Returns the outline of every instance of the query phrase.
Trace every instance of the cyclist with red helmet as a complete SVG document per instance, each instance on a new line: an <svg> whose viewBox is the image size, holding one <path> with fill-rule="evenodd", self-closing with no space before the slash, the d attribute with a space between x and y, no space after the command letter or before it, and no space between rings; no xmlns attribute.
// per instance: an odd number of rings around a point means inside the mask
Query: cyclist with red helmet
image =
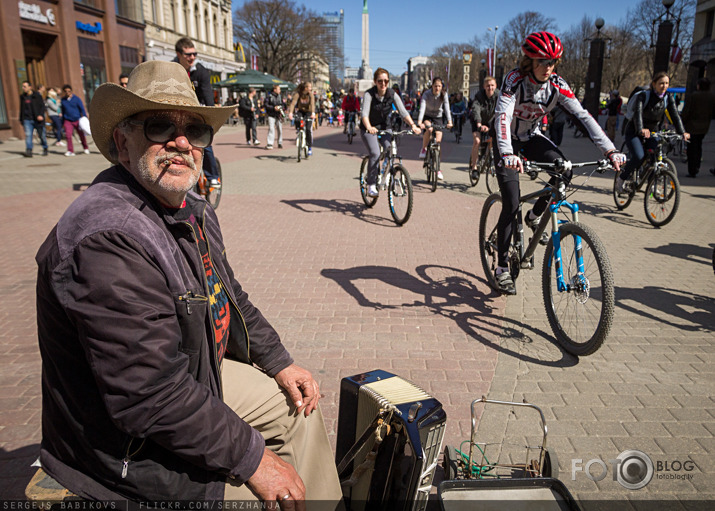
<svg viewBox="0 0 715 511"><path fill-rule="evenodd" d="M557 146L543 135L540 124L545 115L557 106L561 106L581 122L598 148L609 158L617 171L625 161L625 156L618 151L599 125L581 105L565 80L553 72L564 50L560 39L552 33L542 31L529 34L522 45L523 56L519 66L507 74L496 106L494 119L490 132L496 142L493 146L497 177L503 202L503 207L497 226L498 265L495 273L499 290L506 294L516 294L514 283L509 271L507 254L512 234L512 220L518 209L520 195L519 173L523 172L523 166L518 154L522 153L527 158L534 161L550 162L560 158L566 159ZM549 197L541 197L526 216L525 222L533 231L536 227L548 204ZM572 178L569 170L567 178ZM548 242L548 236L542 242Z"/></svg>

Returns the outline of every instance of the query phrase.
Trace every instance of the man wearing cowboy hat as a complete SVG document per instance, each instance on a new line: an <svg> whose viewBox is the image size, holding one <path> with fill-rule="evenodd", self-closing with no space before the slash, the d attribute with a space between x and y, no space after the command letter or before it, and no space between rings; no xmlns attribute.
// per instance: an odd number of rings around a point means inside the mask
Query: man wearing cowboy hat
<svg viewBox="0 0 715 511"><path fill-rule="evenodd" d="M126 88L108 83L98 87L90 107L92 130L97 147L113 166L101 172L87 190L67 209L38 252L37 317L43 372L43 436L40 459L44 470L66 488L83 498L149 501L257 498L280 502L282 508L302 509L305 499L339 502L342 494L319 407L320 389L310 373L295 364L273 328L250 302L229 265L215 211L192 190L201 169L202 153L234 107L200 107L187 74L178 63L149 61L134 68Z"/></svg>

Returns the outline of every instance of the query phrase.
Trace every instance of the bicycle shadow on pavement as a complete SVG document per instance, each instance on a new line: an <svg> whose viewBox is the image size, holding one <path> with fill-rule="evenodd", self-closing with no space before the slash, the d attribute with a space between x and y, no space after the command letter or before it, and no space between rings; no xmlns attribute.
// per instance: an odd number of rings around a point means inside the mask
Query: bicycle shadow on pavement
<svg viewBox="0 0 715 511"><path fill-rule="evenodd" d="M284 155L275 154L271 155L263 155L255 156L254 159L261 161L265 160L279 163L283 163L290 162L297 163L297 158L295 154L288 155Z"/></svg>
<svg viewBox="0 0 715 511"><path fill-rule="evenodd" d="M0 448L0 472L3 476L0 480L0 497L3 501L20 500L25 500L25 496L24 492L27 485L36 471L36 467L31 466L39 456L40 452L40 444L33 444L24 446L8 452L5 448Z"/></svg>
<svg viewBox="0 0 715 511"><path fill-rule="evenodd" d="M699 246L690 244L678 243L669 243L669 244L654 248L648 247L644 249L653 253L671 256L678 259L682 259L711 266L712 264L712 253L713 249L712 244L705 246Z"/></svg>
<svg viewBox="0 0 715 511"><path fill-rule="evenodd" d="M320 275L335 281L362 307L378 310L393 309L424 309L427 314L437 314L453 321L469 337L496 351L530 363L552 367L570 367L578 364L578 359L562 350L550 335L536 327L493 313L492 301L501 297L495 291L485 294L478 289L477 282L486 285L486 281L482 278L459 269L436 265L423 265L416 268L417 277L399 268L384 266L364 266L342 269L323 269ZM393 287L424 297L407 303L382 303L369 299L358 287L357 282L376 280Z"/></svg>
<svg viewBox="0 0 715 511"><path fill-rule="evenodd" d="M296 199L294 200L281 200L281 202L290 206L304 213L337 213L349 216L371 224L386 227L399 227L393 222L391 218L382 217L372 214L367 213L368 209L360 202L350 200L330 199Z"/></svg>
<svg viewBox="0 0 715 511"><path fill-rule="evenodd" d="M712 296L706 296L686 291L653 286L647 286L643 288L630 288L616 287L616 306L627 311L652 321L656 324L669 326L682 330L694 332L711 332L715 330L713 323L713 317L715 317L715 301ZM652 312L643 310L643 306L650 308ZM683 320L682 322L675 322L674 317ZM713 278L708 273L705 278ZM638 304L639 306L631 305L631 303Z"/></svg>

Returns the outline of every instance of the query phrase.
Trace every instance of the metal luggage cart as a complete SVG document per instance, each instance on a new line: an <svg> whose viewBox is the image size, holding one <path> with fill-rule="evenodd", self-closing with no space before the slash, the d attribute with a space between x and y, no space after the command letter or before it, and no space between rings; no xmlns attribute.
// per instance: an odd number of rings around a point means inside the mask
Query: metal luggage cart
<svg viewBox="0 0 715 511"><path fill-rule="evenodd" d="M548 431L543 413L539 407L525 401L521 403L493 400L482 397L473 401L471 405L471 437L457 448L447 445L444 450L443 464L445 479L438 487L439 500L443 511L475 509L503 509L506 500L519 509L579 510L578 505L558 477L558 462L554 451L547 446L547 435ZM528 408L537 412L540 420L541 444L518 446L526 451L522 462L518 456L512 461L501 463L500 459L505 442L477 442L477 407L480 403L485 405L489 404Z"/></svg>

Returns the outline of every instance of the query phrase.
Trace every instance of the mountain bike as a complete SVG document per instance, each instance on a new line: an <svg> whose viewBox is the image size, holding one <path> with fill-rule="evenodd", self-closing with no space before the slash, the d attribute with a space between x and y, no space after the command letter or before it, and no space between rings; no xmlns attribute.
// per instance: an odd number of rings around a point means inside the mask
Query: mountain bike
<svg viewBox="0 0 715 511"><path fill-rule="evenodd" d="M199 173L199 178L195 186L195 192L205 198L215 210L218 206L220 201L222 188L222 173L221 164L218 158L215 157L217 166L218 180L218 184L212 185L203 170Z"/></svg>
<svg viewBox="0 0 715 511"><path fill-rule="evenodd" d="M349 144L352 144L353 139L355 135L355 129L356 125L355 121L356 113L354 112L348 112L346 127L346 132Z"/></svg>
<svg viewBox="0 0 715 511"><path fill-rule="evenodd" d="M397 151L399 137L406 134L412 134L411 130L395 132L389 129L377 131L378 137L391 136L390 147L387 152L381 144L381 152L379 162L379 169L377 185L378 189L388 191L388 200L391 214L397 225L402 225L407 222L411 215L413 203L413 189L410 175L402 164L402 160ZM369 162L369 156L365 156L362 161L359 179L362 198L367 208L372 208L379 197L370 197L367 193L368 186L367 181Z"/></svg>
<svg viewBox="0 0 715 511"><path fill-rule="evenodd" d="M618 193L617 174L613 185L613 196L615 204L618 210L623 210L629 206L635 195L646 183L644 201L644 208L646 217L651 224L656 227L664 226L673 219L678 209L680 200L680 186L675 165L672 160L664 156L664 149L669 143L682 139L681 135L671 131L651 132L651 137L657 141L657 149L649 150L642 165L632 173L630 177L624 184L624 192ZM630 158L625 142L620 150Z"/></svg>
<svg viewBox="0 0 715 511"><path fill-rule="evenodd" d="M438 178L437 175L440 170L440 158L441 150L440 145L436 141L436 135L437 131L442 131L443 126L434 124L427 128L431 131L430 141L427 147L426 154L423 165L427 179L428 184L430 184L432 192L436 191Z"/></svg>
<svg viewBox="0 0 715 511"><path fill-rule="evenodd" d="M295 115L295 121L297 129L296 135L297 157L297 161L299 162L303 159L308 159L308 151L306 126L306 122L313 122L312 119L301 116Z"/></svg>
<svg viewBox="0 0 715 511"><path fill-rule="evenodd" d="M548 320L557 340L568 353L579 356L589 355L597 351L609 334L614 316L614 286L612 270L605 247L591 228L579 222L579 205L566 199L576 191L567 194L568 186L561 172L572 168L593 166L600 174L612 168L608 160L580 163L558 160L553 163L537 163L524 161L525 170L532 174L544 173L556 178L556 184L552 185L544 180L545 186L542 190L522 196L514 220L514 227L508 260L511 275L515 282L521 269L534 269L534 252L551 221L551 237L546 249L542 270L542 292ZM486 198L481 214L479 228L479 245L482 263L489 285L498 291L495 273L498 255L497 242L497 224L502 208L501 194L495 193ZM552 197L547 212L543 214L533 236L527 243L523 230L522 204L545 196ZM558 217L563 207L572 213L572 222Z"/></svg>
<svg viewBox="0 0 715 511"><path fill-rule="evenodd" d="M459 144L461 140L462 136L463 127L465 112L452 112L453 122L453 127L452 131L454 132L457 144Z"/></svg>
<svg viewBox="0 0 715 511"><path fill-rule="evenodd" d="M479 149L479 158L475 168L469 171L470 184L473 187L477 185L482 174L486 176L486 186L489 193L495 193L499 191L498 181L497 181L493 157L493 151L491 145L491 140L488 132L483 132ZM469 167L472 167L472 160L470 155Z"/></svg>

